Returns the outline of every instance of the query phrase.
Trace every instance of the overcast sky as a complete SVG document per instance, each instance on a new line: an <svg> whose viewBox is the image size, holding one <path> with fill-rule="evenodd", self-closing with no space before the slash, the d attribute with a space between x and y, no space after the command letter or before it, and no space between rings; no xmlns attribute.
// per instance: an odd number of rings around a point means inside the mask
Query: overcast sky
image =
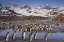
<svg viewBox="0 0 64 42"><path fill-rule="evenodd" d="M16 4L22 7L22 6L27 5L31 6L32 7L43 6L47 4L49 4L51 6L64 6L64 0L0 0L0 4L4 5L5 6L11 6L12 4Z"/></svg>

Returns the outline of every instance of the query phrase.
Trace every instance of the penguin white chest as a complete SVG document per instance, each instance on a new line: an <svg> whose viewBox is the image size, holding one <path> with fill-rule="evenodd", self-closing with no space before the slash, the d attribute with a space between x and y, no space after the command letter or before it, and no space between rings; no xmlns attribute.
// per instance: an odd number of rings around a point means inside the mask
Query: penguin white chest
<svg viewBox="0 0 64 42"><path fill-rule="evenodd" d="M16 36L16 32L13 36L13 38L14 40Z"/></svg>
<svg viewBox="0 0 64 42"><path fill-rule="evenodd" d="M9 37L9 33L6 38L6 41L8 41Z"/></svg>
<svg viewBox="0 0 64 42"><path fill-rule="evenodd" d="M26 35L25 31L23 36L25 36Z"/></svg>

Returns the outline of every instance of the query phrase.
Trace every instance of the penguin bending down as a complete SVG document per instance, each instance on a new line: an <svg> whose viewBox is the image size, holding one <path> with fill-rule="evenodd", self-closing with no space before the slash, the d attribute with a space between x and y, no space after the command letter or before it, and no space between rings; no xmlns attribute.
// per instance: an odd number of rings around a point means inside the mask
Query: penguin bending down
<svg viewBox="0 0 64 42"><path fill-rule="evenodd" d="M5 38L5 42L9 42L9 32L7 32Z"/></svg>
<svg viewBox="0 0 64 42"><path fill-rule="evenodd" d="M16 38L16 32L15 30L12 36L12 40L15 40Z"/></svg>

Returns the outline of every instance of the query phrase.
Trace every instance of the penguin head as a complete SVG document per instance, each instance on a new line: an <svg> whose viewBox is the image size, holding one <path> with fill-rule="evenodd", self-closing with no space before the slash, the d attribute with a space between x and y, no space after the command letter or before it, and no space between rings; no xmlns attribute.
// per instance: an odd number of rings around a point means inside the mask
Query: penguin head
<svg viewBox="0 0 64 42"><path fill-rule="evenodd" d="M9 34L9 32L6 33Z"/></svg>
<svg viewBox="0 0 64 42"><path fill-rule="evenodd" d="M16 33L16 31L13 32Z"/></svg>

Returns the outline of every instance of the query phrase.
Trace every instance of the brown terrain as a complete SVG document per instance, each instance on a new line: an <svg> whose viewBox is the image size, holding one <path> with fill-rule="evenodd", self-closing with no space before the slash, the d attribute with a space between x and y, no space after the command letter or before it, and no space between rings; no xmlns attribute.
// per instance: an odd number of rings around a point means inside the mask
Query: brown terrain
<svg viewBox="0 0 64 42"><path fill-rule="evenodd" d="M35 20L47 19L47 17L43 17L37 16L21 16L23 17L15 16L0 16L0 20L32 20L30 19Z"/></svg>

